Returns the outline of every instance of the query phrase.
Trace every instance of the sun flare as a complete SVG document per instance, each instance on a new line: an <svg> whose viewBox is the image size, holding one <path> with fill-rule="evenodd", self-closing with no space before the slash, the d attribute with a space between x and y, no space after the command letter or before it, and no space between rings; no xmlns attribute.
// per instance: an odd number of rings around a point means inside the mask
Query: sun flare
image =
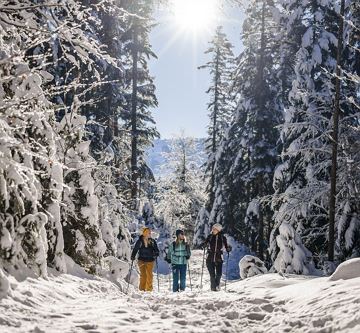
<svg viewBox="0 0 360 333"><path fill-rule="evenodd" d="M195 32L199 32L210 28L213 22L215 21L217 12L217 0L172 0L173 7L173 11L175 18L176 23L184 30Z"/></svg>

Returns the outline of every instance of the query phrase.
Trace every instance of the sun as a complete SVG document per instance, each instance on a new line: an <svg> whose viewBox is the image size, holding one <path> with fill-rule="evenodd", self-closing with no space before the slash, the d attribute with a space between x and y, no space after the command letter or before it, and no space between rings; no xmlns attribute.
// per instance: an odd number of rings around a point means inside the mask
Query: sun
<svg viewBox="0 0 360 333"><path fill-rule="evenodd" d="M183 30L194 32L200 32L209 29L213 24L216 19L217 9L217 0L171 0L172 4L172 8L175 18L176 24Z"/></svg>

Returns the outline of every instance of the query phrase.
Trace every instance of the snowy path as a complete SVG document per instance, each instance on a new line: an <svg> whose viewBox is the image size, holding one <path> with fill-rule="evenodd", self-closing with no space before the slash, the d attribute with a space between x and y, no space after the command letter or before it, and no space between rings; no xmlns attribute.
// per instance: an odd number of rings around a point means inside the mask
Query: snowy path
<svg viewBox="0 0 360 333"><path fill-rule="evenodd" d="M341 332L360 332L360 278L348 280L330 281L326 278L284 277L277 274L270 274L228 284L229 293L223 291L214 293L207 290L201 291L197 289L178 294L168 292L168 278L161 279L161 293L143 294L136 292L125 295L114 285L108 281L83 279L68 275L64 275L47 280L31 279L19 284L11 297L0 300L0 332L151 332ZM201 264L201 252L195 251L193 262L193 282L198 286Z"/></svg>

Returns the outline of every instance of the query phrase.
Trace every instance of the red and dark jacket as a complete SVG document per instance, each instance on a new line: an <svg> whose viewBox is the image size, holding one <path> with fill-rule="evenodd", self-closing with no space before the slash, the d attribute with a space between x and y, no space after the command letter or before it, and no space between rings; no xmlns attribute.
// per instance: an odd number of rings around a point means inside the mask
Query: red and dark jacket
<svg viewBox="0 0 360 333"><path fill-rule="evenodd" d="M208 261L217 262L223 261L222 258L223 251L222 250L223 248L228 249L228 245L226 237L221 232L216 235L210 234L205 241L204 245L207 249L208 256L207 259Z"/></svg>

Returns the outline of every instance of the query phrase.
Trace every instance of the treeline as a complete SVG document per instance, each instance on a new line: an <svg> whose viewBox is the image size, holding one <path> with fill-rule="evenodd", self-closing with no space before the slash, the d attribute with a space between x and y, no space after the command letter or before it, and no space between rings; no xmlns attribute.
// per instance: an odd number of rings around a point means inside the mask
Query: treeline
<svg viewBox="0 0 360 333"><path fill-rule="evenodd" d="M151 15L153 8L153 1L112 0L6 1L0 3L0 235L0 267L15 275L24 270L43 276L47 275L47 266L66 273L66 263L69 257L92 273L98 272L103 256L114 256L128 261L130 235L126 226L138 208L139 197L149 189L152 175L143 158L144 150L158 134L150 111L157 103L154 84L147 65L148 59L155 56L147 39L152 25Z"/></svg>
<svg viewBox="0 0 360 333"><path fill-rule="evenodd" d="M213 58L206 66L214 79L210 88L208 153L209 161L207 165L208 197L206 208L199 217L197 229L218 222L223 224L226 232L235 236L276 271L291 273L312 273L316 267L331 271L335 264L348 258L360 256L360 87L360 3L356 1L299 1L253 0L245 8L245 19L241 36L244 51L236 58L232 55L232 47L219 27L208 51Z"/></svg>

